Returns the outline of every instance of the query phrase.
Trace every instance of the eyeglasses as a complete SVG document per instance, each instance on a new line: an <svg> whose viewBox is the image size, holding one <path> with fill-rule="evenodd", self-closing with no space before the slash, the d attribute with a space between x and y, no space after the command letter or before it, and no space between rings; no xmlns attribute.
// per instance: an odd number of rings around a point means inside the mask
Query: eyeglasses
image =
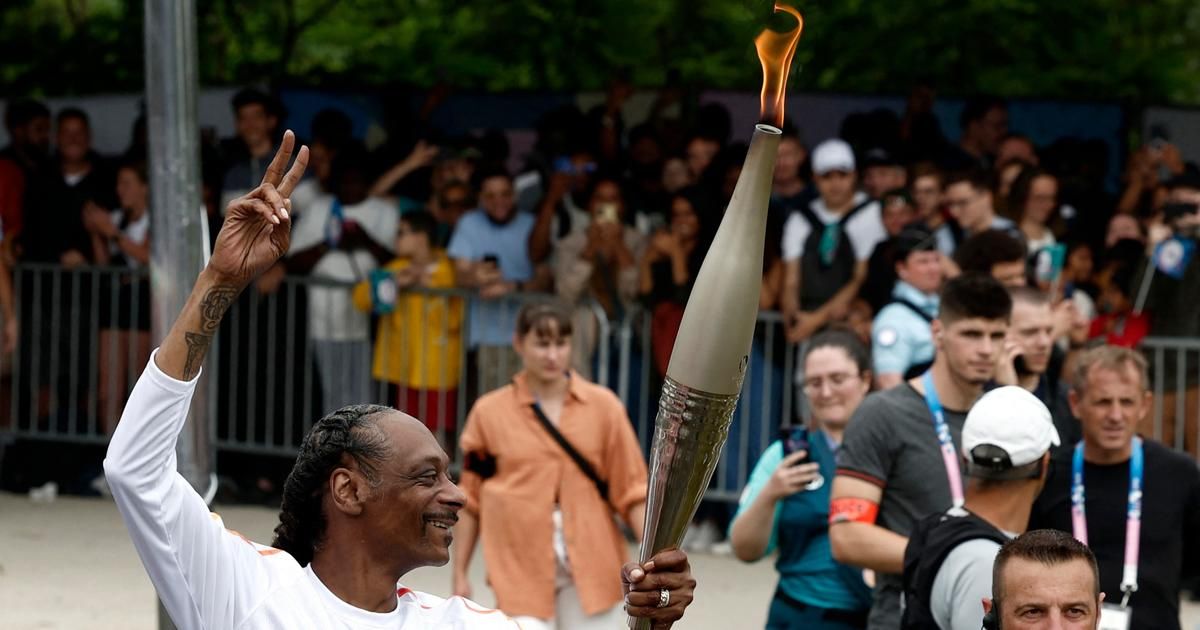
<svg viewBox="0 0 1200 630"><path fill-rule="evenodd" d="M821 377L808 378L804 380L802 385L804 390L810 392L820 391L827 381L832 389L840 387L853 379L859 378L859 374L851 372L844 372L842 373L836 373Z"/></svg>
<svg viewBox="0 0 1200 630"><path fill-rule="evenodd" d="M949 208L964 208L978 199L978 195L963 199L956 199L944 198L944 204Z"/></svg>

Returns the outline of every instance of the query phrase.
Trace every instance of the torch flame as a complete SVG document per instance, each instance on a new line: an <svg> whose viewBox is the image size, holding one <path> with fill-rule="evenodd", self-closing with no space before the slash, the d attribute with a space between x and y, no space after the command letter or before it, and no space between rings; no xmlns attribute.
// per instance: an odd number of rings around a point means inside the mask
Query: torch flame
<svg viewBox="0 0 1200 630"><path fill-rule="evenodd" d="M763 83L761 95L761 119L782 128L784 117L785 90L791 64L803 27L803 16L793 7L776 2L773 10L787 12L798 20L795 28L786 32L777 32L766 28L754 41L763 70Z"/></svg>

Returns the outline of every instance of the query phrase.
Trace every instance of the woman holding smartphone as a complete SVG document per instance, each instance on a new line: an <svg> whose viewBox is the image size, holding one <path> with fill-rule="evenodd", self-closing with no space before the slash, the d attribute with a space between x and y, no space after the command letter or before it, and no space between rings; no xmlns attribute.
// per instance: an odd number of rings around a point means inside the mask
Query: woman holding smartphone
<svg viewBox="0 0 1200 630"><path fill-rule="evenodd" d="M838 564L832 556L828 533L830 486L836 470L835 456L846 426L871 387L869 352L857 337L847 330L828 330L812 337L804 355L804 389L812 410L812 426L785 427L779 440L771 444L759 459L744 490L729 534L736 557L747 562L757 561L778 548L776 567L781 577L770 608L766 627L770 630L841 630L865 628L871 593L858 569Z"/></svg>

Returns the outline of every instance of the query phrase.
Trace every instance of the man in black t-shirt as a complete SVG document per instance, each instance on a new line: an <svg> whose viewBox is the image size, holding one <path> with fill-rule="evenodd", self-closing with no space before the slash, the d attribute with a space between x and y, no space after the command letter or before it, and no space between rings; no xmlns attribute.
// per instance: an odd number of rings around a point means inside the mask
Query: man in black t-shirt
<svg viewBox="0 0 1200 630"><path fill-rule="evenodd" d="M1147 365L1143 356L1129 349L1103 346L1088 350L1077 359L1070 396L1071 409L1082 425L1083 439L1080 446L1085 531L1074 531L1072 513L1074 450L1065 450L1053 463L1049 479L1032 512L1028 529L1051 528L1072 533L1089 544L1099 563L1101 584L1108 603L1119 605L1124 597L1123 586L1133 586L1124 570L1130 507L1131 477L1140 450L1144 464L1140 494L1140 530L1135 591L1128 596L1132 630L1170 630L1179 628L1179 593L1182 579L1200 570L1200 546L1194 538L1200 529L1200 474L1196 462L1153 441L1134 436L1139 420L1151 410L1152 399L1148 389Z"/></svg>

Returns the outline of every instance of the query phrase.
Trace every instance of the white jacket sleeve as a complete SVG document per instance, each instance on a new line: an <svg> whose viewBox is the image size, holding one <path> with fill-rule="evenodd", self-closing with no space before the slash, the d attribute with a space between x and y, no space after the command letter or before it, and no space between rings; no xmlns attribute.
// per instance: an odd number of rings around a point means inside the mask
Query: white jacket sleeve
<svg viewBox="0 0 1200 630"><path fill-rule="evenodd" d="M270 580L258 549L244 539L225 529L219 518L210 513L204 501L176 470L176 441L185 421L196 382L180 382L164 374L155 364L156 351L135 387L108 448L104 466L107 480L136 549L163 604L179 630L234 629L268 592Z"/></svg>

